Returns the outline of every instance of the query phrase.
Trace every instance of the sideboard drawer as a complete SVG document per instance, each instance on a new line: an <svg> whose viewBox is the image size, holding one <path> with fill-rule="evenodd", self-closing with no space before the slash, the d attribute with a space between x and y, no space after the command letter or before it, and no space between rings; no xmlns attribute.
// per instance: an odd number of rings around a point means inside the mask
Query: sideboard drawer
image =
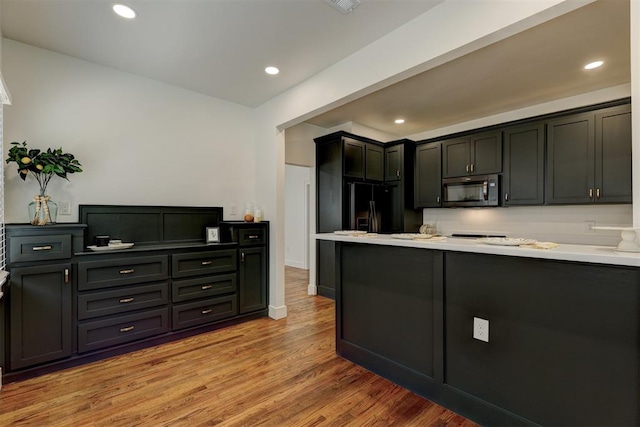
<svg viewBox="0 0 640 427"><path fill-rule="evenodd" d="M227 318L232 317L238 314L237 298L235 294L221 297L204 300L188 303L175 305L172 307L173 321L173 331L177 330L209 323Z"/></svg>
<svg viewBox="0 0 640 427"><path fill-rule="evenodd" d="M78 327L78 351L81 353L119 344L121 344L164 333L169 331L169 313L168 308L160 308L127 315L114 317L109 319L80 323Z"/></svg>
<svg viewBox="0 0 640 427"><path fill-rule="evenodd" d="M238 231L238 242L239 246L260 245L264 245L266 241L266 230L264 227L256 228L240 228Z"/></svg>
<svg viewBox="0 0 640 427"><path fill-rule="evenodd" d="M119 313L122 313L164 305L168 304L168 292L169 284L165 282L163 283L156 283L147 285L131 286L114 290L82 293L78 295L78 319L82 320Z"/></svg>
<svg viewBox="0 0 640 427"><path fill-rule="evenodd" d="M163 280L169 278L168 265L168 256L164 255L153 256L124 258L111 260L82 262L78 263L78 291L99 289L104 288L146 282Z"/></svg>
<svg viewBox="0 0 640 427"><path fill-rule="evenodd" d="M230 250L223 250L202 252L181 254L172 255L172 276L175 278L187 277L200 275L230 272L235 272L237 268L237 251L234 249Z"/></svg>
<svg viewBox="0 0 640 427"><path fill-rule="evenodd" d="M209 276L192 279L174 280L172 284L172 300L174 303L203 298L209 298L218 295L229 293L233 293L237 291L237 275L235 274L229 274Z"/></svg>
<svg viewBox="0 0 640 427"><path fill-rule="evenodd" d="M72 239L70 234L61 234L59 235L21 236L12 237L10 240L9 257L9 263L54 260L71 258L72 252Z"/></svg>

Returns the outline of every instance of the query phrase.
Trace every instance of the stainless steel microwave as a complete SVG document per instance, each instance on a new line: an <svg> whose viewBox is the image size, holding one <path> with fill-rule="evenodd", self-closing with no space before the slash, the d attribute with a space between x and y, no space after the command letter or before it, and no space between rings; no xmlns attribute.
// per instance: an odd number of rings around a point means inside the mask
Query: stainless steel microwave
<svg viewBox="0 0 640 427"><path fill-rule="evenodd" d="M451 178L442 179L443 207L467 207L490 206L499 206L499 175L495 174L484 175L470 176Z"/></svg>

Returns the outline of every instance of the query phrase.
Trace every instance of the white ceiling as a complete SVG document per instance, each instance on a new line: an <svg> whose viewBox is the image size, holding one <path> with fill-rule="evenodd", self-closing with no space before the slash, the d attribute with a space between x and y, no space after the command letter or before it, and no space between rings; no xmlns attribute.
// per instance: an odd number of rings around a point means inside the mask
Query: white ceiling
<svg viewBox="0 0 640 427"><path fill-rule="evenodd" d="M3 37L151 78L208 95L253 107L265 102L428 10L443 0L366 0L350 14L342 15L321 0L126 0L140 15L135 21L127 21L112 14L110 0L0 0ZM318 116L307 122L327 128L351 121L403 137L490 115L630 82L629 0L600 0L565 15ZM606 60L605 67L586 73L581 66L597 57ZM268 76L262 71L267 64L281 67L280 76ZM407 122L400 126L392 122L401 115Z"/></svg>
<svg viewBox="0 0 640 427"><path fill-rule="evenodd" d="M352 13L344 15L321 0L120 0L138 12L138 19L128 20L119 17L110 10L116 0L1 0L1 31L6 38L136 74L204 94L252 107L256 107L351 54L428 10L443 0L364 0ZM277 77L263 73L267 65L279 66L281 72Z"/></svg>
<svg viewBox="0 0 640 427"><path fill-rule="evenodd" d="M630 16L628 0L600 0L433 69L313 118L308 123L327 128L352 121L395 135L404 137L451 125L630 82ZM605 60L605 66L586 72L583 65L598 59ZM407 121L400 126L393 122L399 116Z"/></svg>

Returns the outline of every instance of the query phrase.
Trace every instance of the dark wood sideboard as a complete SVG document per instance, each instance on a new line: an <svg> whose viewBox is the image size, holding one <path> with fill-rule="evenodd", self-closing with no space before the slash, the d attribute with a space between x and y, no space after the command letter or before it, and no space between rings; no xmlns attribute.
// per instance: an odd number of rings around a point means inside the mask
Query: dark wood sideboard
<svg viewBox="0 0 640 427"><path fill-rule="evenodd" d="M10 275L0 307L4 339L0 343L0 364L5 382L15 381L198 334L268 315L268 257L269 223L224 222L222 207L180 207L80 205L80 223L59 224L37 227L26 224L7 224L6 229L7 262ZM98 234L136 244L131 249L92 251L87 248ZM205 243L205 227L219 227L220 242Z"/></svg>

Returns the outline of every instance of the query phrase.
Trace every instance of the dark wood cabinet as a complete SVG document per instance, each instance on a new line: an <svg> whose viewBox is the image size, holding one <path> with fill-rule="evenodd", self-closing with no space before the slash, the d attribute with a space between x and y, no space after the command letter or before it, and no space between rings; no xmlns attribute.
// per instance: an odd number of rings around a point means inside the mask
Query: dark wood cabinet
<svg viewBox="0 0 640 427"><path fill-rule="evenodd" d="M385 171L384 178L385 182L400 181L404 176L404 145L399 144L389 147L385 147Z"/></svg>
<svg viewBox="0 0 640 427"><path fill-rule="evenodd" d="M601 110L569 116L547 122L547 182L546 203L551 204L623 203L629 203L631 199L631 114L629 105L622 105Z"/></svg>
<svg viewBox="0 0 640 427"><path fill-rule="evenodd" d="M240 314L244 314L266 310L268 306L268 254L269 226L267 222L253 223L228 222L223 224L229 227L233 241L238 243L238 302L238 310Z"/></svg>
<svg viewBox="0 0 640 427"><path fill-rule="evenodd" d="M365 167L366 143L349 138L343 138L343 160L344 164L343 173L345 177L361 179L365 179Z"/></svg>
<svg viewBox="0 0 640 427"><path fill-rule="evenodd" d="M544 123L538 122L510 128L504 130L504 158L502 188L502 206L531 205L540 205L544 203L544 144L545 140L544 129Z"/></svg>
<svg viewBox="0 0 640 427"><path fill-rule="evenodd" d="M75 285L71 259L73 252L80 249L82 244L84 226L76 224L41 227L26 225L8 224L6 230L8 251L7 256L10 278L4 289L6 294L3 299L8 325L6 332L8 372L32 367L67 358L75 352L74 313L73 289Z"/></svg>
<svg viewBox="0 0 640 427"><path fill-rule="evenodd" d="M441 207L442 203L441 199L442 187L441 153L442 145L439 142L420 145L416 146L415 165L415 194L414 199L416 208L428 208Z"/></svg>
<svg viewBox="0 0 640 427"><path fill-rule="evenodd" d="M12 268L9 285L10 315L10 355L9 366L12 370L24 368L68 357L72 352L72 298L71 263L63 263L16 268Z"/></svg>
<svg viewBox="0 0 640 427"><path fill-rule="evenodd" d="M595 119L595 144L596 156L595 173L596 201L602 203L631 203L632 195L631 108L630 104L606 109L596 112Z"/></svg>
<svg viewBox="0 0 640 427"><path fill-rule="evenodd" d="M467 175L480 175L494 173L500 173L502 170L502 135L501 131L493 131L442 141L442 174L444 178L464 176Z"/></svg>
<svg viewBox="0 0 640 427"><path fill-rule="evenodd" d="M388 219L383 226L383 231L392 233L413 232L418 232L419 228L422 223L422 212L415 209L414 194L415 177L412 173L406 174L405 170L412 170L415 154L415 145L413 141L406 139L386 143L384 148L386 161L385 166L385 183L389 196L388 202L390 206L387 212Z"/></svg>
<svg viewBox="0 0 640 427"><path fill-rule="evenodd" d="M366 146L365 175L365 179L371 181L384 181L384 149L383 147L367 143Z"/></svg>

